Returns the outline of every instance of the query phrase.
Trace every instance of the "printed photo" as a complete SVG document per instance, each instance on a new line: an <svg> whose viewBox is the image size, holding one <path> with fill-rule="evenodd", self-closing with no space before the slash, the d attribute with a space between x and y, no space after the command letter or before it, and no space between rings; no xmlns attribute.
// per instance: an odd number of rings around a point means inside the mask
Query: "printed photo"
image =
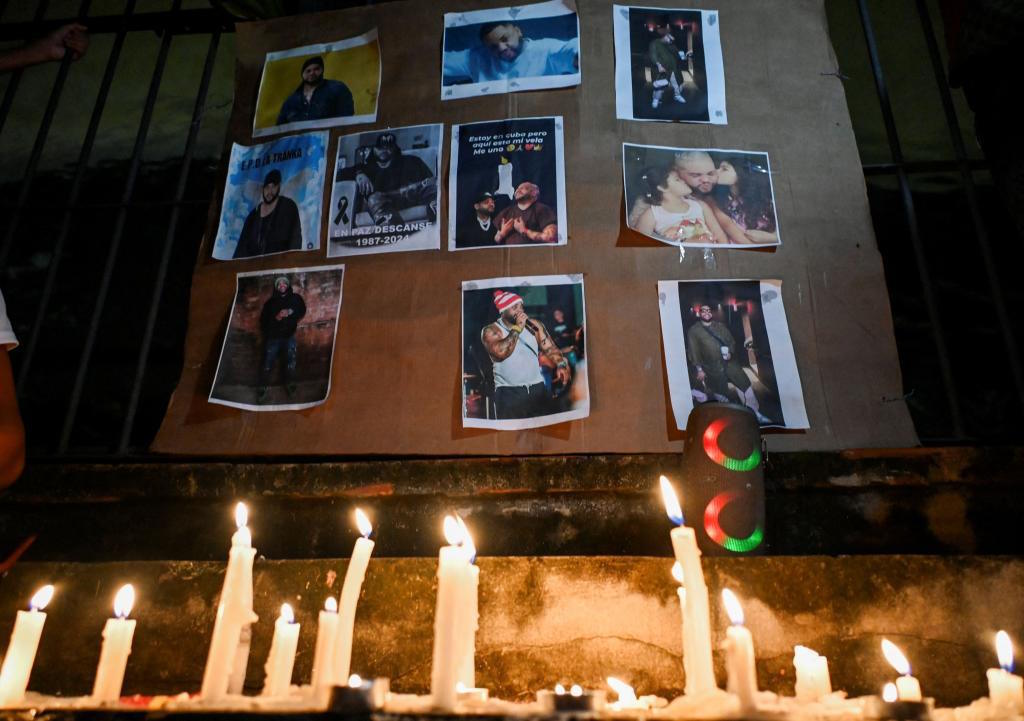
<svg viewBox="0 0 1024 721"><path fill-rule="evenodd" d="M615 73L617 118L622 119L656 121L680 121L719 124L726 124L725 85L717 11L623 6L614 5L613 19L616 65Z"/></svg>
<svg viewBox="0 0 1024 721"><path fill-rule="evenodd" d="M583 277L579 275L554 275L468 281L462 283L463 357L463 427L513 430L539 427L587 417L590 403L588 386Z"/></svg>
<svg viewBox="0 0 1024 721"><path fill-rule="evenodd" d="M780 245L780 240L769 161L766 153L735 150L679 148L623 144L624 187L628 227L651 238L676 246L703 247L731 246L744 248Z"/></svg>
<svg viewBox="0 0 1024 721"><path fill-rule="evenodd" d="M262 256L291 251L320 249L320 227L328 132L319 132L287 137L268 143L251 146L232 144L218 229L212 255L219 261Z"/></svg>
<svg viewBox="0 0 1024 721"><path fill-rule="evenodd" d="M362 35L338 41L267 53L258 94L252 136L257 137L300 130L375 122L376 118L381 74L381 61L377 29Z"/></svg>
<svg viewBox="0 0 1024 721"><path fill-rule="evenodd" d="M693 405L709 402L728 402L743 405L755 414L761 426L805 429L809 427L794 353L782 300L780 280L710 280L706 281L658 281L661 325L672 406L678 430L684 430Z"/></svg>
<svg viewBox="0 0 1024 721"><path fill-rule="evenodd" d="M257 411L297 410L323 404L330 391L332 363L342 296L344 265L256 271L236 274L236 291L229 322L209 399L210 403Z"/></svg>
<svg viewBox="0 0 1024 721"><path fill-rule="evenodd" d="M567 237L562 117L551 117L515 119L453 126L449 178L449 250L473 249L512 246L539 246L566 245Z"/></svg>
<svg viewBox="0 0 1024 721"><path fill-rule="evenodd" d="M442 124L433 124L389 129L341 136L338 143L328 226L328 256L332 257L440 248L440 233L437 219L440 197L438 175L441 159Z"/></svg>
<svg viewBox="0 0 1024 721"><path fill-rule="evenodd" d="M445 14L445 26L442 55L442 80L441 95L443 100L522 91L575 86L581 83L579 21L573 0L552 0L531 5Z"/></svg>

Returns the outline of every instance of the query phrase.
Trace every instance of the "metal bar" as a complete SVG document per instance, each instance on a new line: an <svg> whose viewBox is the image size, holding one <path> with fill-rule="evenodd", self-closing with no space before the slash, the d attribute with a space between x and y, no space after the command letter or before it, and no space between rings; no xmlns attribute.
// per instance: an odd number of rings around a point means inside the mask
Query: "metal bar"
<svg viewBox="0 0 1024 721"><path fill-rule="evenodd" d="M235 20L231 15L213 8L188 9L140 13L134 15L127 28L131 32L136 31L169 32L174 35L195 34L208 34L218 30L224 32L233 32ZM40 32L48 32L76 20L72 18L48 19L43 21L41 17L31 22L7 23L0 25L0 42L11 41L37 36ZM102 15L89 18L89 33L94 35L116 33L120 30L121 18L117 15Z"/></svg>
<svg viewBox="0 0 1024 721"><path fill-rule="evenodd" d="M902 165L902 169L909 174L955 172L961 169L961 163L955 160L939 160L937 161L905 161ZM862 169L865 175L885 175L894 174L901 166L895 163L871 163L862 165ZM970 159L965 161L971 171L987 171L990 167L986 160Z"/></svg>
<svg viewBox="0 0 1024 721"><path fill-rule="evenodd" d="M2 132L4 126L20 82L22 76L23 70L19 68L11 72L9 81L5 91L3 99L0 103L0 132ZM40 0L38 5L31 25L34 26L44 18L48 5L48 0ZM23 39L29 37L35 37L31 33L17 39ZM33 32L38 33L38 27ZM0 23L0 28L5 27Z"/></svg>
<svg viewBox="0 0 1024 721"><path fill-rule="evenodd" d="M866 0L857 0L859 12L889 145L893 161L899 166L896 173L906 216L906 221L930 324L954 435L961 438L965 436L964 427L945 336L940 323L940 316L919 230L912 196L907 175L902 166L904 161L869 11Z"/></svg>
<svg viewBox="0 0 1024 721"><path fill-rule="evenodd" d="M96 301L82 354L78 363L75 380L58 444L57 454L62 455L67 451L78 410L108 293L129 209L125 206L118 214L108 251ZM169 31L163 37L144 107L122 196L122 203L127 204L131 199L141 162L142 155L173 36ZM181 0L174 0L173 11L180 8Z"/></svg>
<svg viewBox="0 0 1024 721"><path fill-rule="evenodd" d="M220 38L220 32L216 30L211 37L196 99L175 194L175 204L171 212L161 258L154 284L141 346L139 351L131 394L121 431L117 454L124 454L128 449L137 411L160 305L177 229L182 199L185 193L197 138L201 125Z"/></svg>
<svg viewBox="0 0 1024 721"><path fill-rule="evenodd" d="M17 389L19 393L23 390L36 350L48 307L55 285L57 273L72 223L72 214L75 209L112 82L127 33L126 25L115 37L81 148L75 173L68 197L68 204L65 208L62 223L55 243L47 273L36 310L30 337L21 356L17 380ZM134 11L136 0L127 0L124 11L126 17Z"/></svg>
<svg viewBox="0 0 1024 721"><path fill-rule="evenodd" d="M20 187L17 204L8 224L3 242L0 245L0 267L3 267L13 244L21 216L21 210L26 203L32 187L41 157L71 65L74 60L70 51L65 51L34 142ZM82 0L79 9L78 16L80 23L87 15L92 0Z"/></svg>
<svg viewBox="0 0 1024 721"><path fill-rule="evenodd" d="M967 160L967 155L951 94L947 84L941 55L928 9L924 0L917 0L917 7L952 141L966 198L976 233L976 239L981 255L1007 356L1020 405L1024 409L1024 371L1018 346L1012 329L1013 325L1007 306L996 263L977 197L973 176Z"/></svg>

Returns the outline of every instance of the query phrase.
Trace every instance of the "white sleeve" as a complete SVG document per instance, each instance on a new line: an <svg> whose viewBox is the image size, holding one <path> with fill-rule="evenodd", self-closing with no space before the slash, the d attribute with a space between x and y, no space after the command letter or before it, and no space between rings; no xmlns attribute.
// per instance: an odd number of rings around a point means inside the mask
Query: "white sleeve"
<svg viewBox="0 0 1024 721"><path fill-rule="evenodd" d="M10 322L6 314L6 307L2 292L0 292L0 347L4 347L8 350L13 350L19 343L17 338L14 333Z"/></svg>

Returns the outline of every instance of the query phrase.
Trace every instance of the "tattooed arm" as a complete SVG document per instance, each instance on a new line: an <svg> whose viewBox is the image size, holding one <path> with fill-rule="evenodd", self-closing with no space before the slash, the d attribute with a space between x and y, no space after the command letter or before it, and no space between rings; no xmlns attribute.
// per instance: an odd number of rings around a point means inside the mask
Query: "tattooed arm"
<svg viewBox="0 0 1024 721"><path fill-rule="evenodd" d="M571 377L568 362L553 340L545 327L539 320L531 318L528 322L528 326L535 336L540 350L555 366L555 377L561 384L567 384Z"/></svg>
<svg viewBox="0 0 1024 721"><path fill-rule="evenodd" d="M481 342L493 361L499 362L508 358L515 349L519 336L520 329L514 327L508 335L503 337L500 329L497 324L492 323L481 330Z"/></svg>

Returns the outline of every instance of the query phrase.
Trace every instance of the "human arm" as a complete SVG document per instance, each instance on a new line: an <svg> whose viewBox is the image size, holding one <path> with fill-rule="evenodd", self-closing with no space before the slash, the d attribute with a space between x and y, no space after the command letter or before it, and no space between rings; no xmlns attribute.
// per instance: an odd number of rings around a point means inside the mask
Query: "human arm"
<svg viewBox="0 0 1024 721"><path fill-rule="evenodd" d="M67 52L71 51L73 61L81 58L87 51L89 40L86 26L74 23L60 27L46 36L21 47L0 54L0 72L5 72L50 61L62 60Z"/></svg>
<svg viewBox="0 0 1024 721"><path fill-rule="evenodd" d="M741 227L715 203L710 203L705 206L710 209L715 220L720 229L724 234L725 240L715 242L726 242L736 244L748 244L751 242L747 237ZM707 210L705 210L705 217L708 216Z"/></svg>
<svg viewBox="0 0 1024 721"><path fill-rule="evenodd" d="M17 402L14 380L7 348L0 346L0 489L5 488L17 480L23 470L25 455L25 433Z"/></svg>
<svg viewBox="0 0 1024 721"><path fill-rule="evenodd" d="M715 243L721 244L725 244L729 243L730 239L717 219L714 212L708 204L702 201L697 201L700 205L702 209L705 222L710 232Z"/></svg>
<svg viewBox="0 0 1024 721"><path fill-rule="evenodd" d="M546 225L539 231L530 230L526 225L522 218L516 218L513 224L514 230L533 242L546 243L553 243L557 242L557 224L553 223Z"/></svg>
<svg viewBox="0 0 1024 721"><path fill-rule="evenodd" d="M653 211L650 205L647 208L635 223L634 227L637 231L646 235L653 235L655 227L655 220Z"/></svg>
<svg viewBox="0 0 1024 721"><path fill-rule="evenodd" d="M774 232L754 229L750 229L743 232L751 243L760 244L773 244L778 242L778 235Z"/></svg>
<svg viewBox="0 0 1024 721"><path fill-rule="evenodd" d="M509 234L513 232L514 220L510 218L507 209L502 211L494 218L494 224L497 229L495 234L494 241L497 244L502 243Z"/></svg>
<svg viewBox="0 0 1024 721"><path fill-rule="evenodd" d="M492 360L499 362L508 358L514 350L518 341L519 335L523 327L519 325L511 327L509 332L504 338L496 324L490 324L481 331L481 341Z"/></svg>
<svg viewBox="0 0 1024 721"><path fill-rule="evenodd" d="M579 72L579 41L578 36L565 41L551 39L533 41L546 43L548 52L546 74L567 74Z"/></svg>
<svg viewBox="0 0 1024 721"><path fill-rule="evenodd" d="M536 319L531 318L527 320L527 327L534 335L538 343L539 350L555 366L555 378L563 385L567 384L571 377L568 362L551 337L543 323Z"/></svg>
<svg viewBox="0 0 1024 721"><path fill-rule="evenodd" d="M329 117L348 117L354 115L354 100L351 91L344 82L336 81L338 85L334 100L334 113Z"/></svg>
<svg viewBox="0 0 1024 721"><path fill-rule="evenodd" d="M287 247L292 250L297 250L302 249L303 245L302 231L300 215L298 209L297 204L291 202L289 208L289 237Z"/></svg>
<svg viewBox="0 0 1024 721"><path fill-rule="evenodd" d="M442 85L451 85L463 79L473 82L477 80L471 70L471 59L472 49L457 51L446 51L443 53L442 66Z"/></svg>

